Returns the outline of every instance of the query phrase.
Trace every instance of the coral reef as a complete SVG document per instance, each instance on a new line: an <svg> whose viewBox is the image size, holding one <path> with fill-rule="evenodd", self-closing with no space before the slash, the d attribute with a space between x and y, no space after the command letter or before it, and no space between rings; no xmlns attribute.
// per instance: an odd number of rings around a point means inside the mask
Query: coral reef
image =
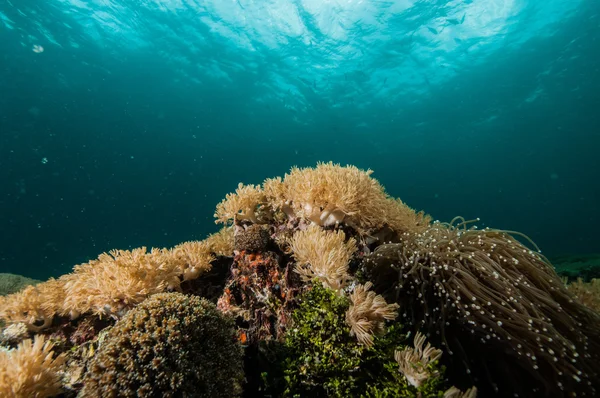
<svg viewBox="0 0 600 398"><path fill-rule="evenodd" d="M596 364L600 358L600 322L597 281L579 281L566 286L549 262L529 239L518 232L476 228L460 216L448 223L432 222L430 217L389 196L370 170L319 162L315 168L293 168L286 176L268 179L257 185L240 185L216 206L215 219L225 227L201 241L184 242L172 248L116 250L74 267L73 272L0 298L0 320L8 323L0 332L0 343L10 349L24 340L15 351L1 352L1 388L20 388L12 395L43 391L46 397L64 390L67 396L312 396L415 397L544 397L597 396L600 382ZM18 356L30 358L32 372L20 371Z"/></svg>
<svg viewBox="0 0 600 398"><path fill-rule="evenodd" d="M154 294L123 317L111 328L88 367L80 394L81 397L159 397L171 396L208 397L230 397L240 395L243 377L242 366L242 351L236 341L233 323L217 311L213 304L201 298L175 293Z"/></svg>

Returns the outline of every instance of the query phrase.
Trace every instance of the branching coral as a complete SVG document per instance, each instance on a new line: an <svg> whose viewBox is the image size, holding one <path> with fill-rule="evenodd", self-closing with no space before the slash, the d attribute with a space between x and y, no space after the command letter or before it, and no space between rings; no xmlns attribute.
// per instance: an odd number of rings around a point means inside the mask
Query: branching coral
<svg viewBox="0 0 600 398"><path fill-rule="evenodd" d="M74 267L73 273L26 288L21 292L0 298L0 317L9 323L24 322L33 332L49 327L55 315L68 316L73 319L87 313L92 313L99 316L119 316L154 293L180 289L180 282L197 278L211 269L211 263L215 258L213 252L228 250L230 236L228 231L222 231L206 241L185 242L171 249L153 249L149 252L143 247L131 250L114 250L109 253L103 253L97 259Z"/></svg>
<svg viewBox="0 0 600 398"><path fill-rule="evenodd" d="M37 332L51 324L55 314L61 311L66 292L64 287L67 277L64 276L58 279L52 278L45 282L32 286L28 286L20 292L9 295L4 297L0 297L0 317L10 323L22 322L32 331Z"/></svg>
<svg viewBox="0 0 600 398"><path fill-rule="evenodd" d="M70 279L65 285L66 295L63 312L74 317L89 312L99 315L120 315L153 294L178 287L180 282L179 276L184 270L180 261L173 261L179 254L174 255L167 250L154 249L148 253L145 247L129 250L112 250L110 254L104 253L95 260L76 266Z"/></svg>
<svg viewBox="0 0 600 398"><path fill-rule="evenodd" d="M424 349L423 346L426 339L424 335L417 331L414 340L414 348L408 347L400 351L396 351L394 357L398 364L400 371L406 378L410 384L416 387L420 387L424 381L433 376L437 376L436 374L432 374L430 365L436 362L442 356L442 351L433 347L428 342Z"/></svg>
<svg viewBox="0 0 600 398"><path fill-rule="evenodd" d="M400 307L396 304L388 304L383 297L369 290L373 286L369 281L364 285L356 285L349 296L351 303L350 307L346 313L346 321L351 327L351 335L356 336L360 344L371 346L373 343L373 335L384 333L384 320L394 320L398 314L396 310Z"/></svg>
<svg viewBox="0 0 600 398"><path fill-rule="evenodd" d="M242 352L236 340L232 321L217 311L214 305L201 298L174 293L161 293L153 296L125 315L108 333L89 366L83 382L82 397L107 397L111 396L132 397L178 396L197 397L231 397L240 395L243 378L242 361Z"/></svg>
<svg viewBox="0 0 600 398"><path fill-rule="evenodd" d="M26 340L19 345L17 349L10 351L0 351L0 396L4 397L27 398L34 397L41 398L54 396L61 393L60 373L65 361L65 355L54 356L52 350L53 344L40 335L34 337L34 341Z"/></svg>
<svg viewBox="0 0 600 398"><path fill-rule="evenodd" d="M295 271L306 281L316 278L320 279L324 285L338 291L343 288L349 279L348 270L348 263L357 249L355 239L351 238L346 241L346 237L343 231L326 231L315 225L312 225L306 229L295 233L291 241L291 247L296 263Z"/></svg>
<svg viewBox="0 0 600 398"><path fill-rule="evenodd" d="M173 264L183 276L184 281L198 278L203 273L211 270L211 263L215 258L212 253L213 248L209 242L205 241L192 241L180 244L174 247L165 257L165 261ZM172 267L166 267L168 270Z"/></svg>
<svg viewBox="0 0 600 398"><path fill-rule="evenodd" d="M233 227L222 227L218 232L210 235L205 239L210 248L211 252L218 256L223 256L227 257L233 255L234 238L234 234Z"/></svg>
<svg viewBox="0 0 600 398"><path fill-rule="evenodd" d="M529 249L504 231L467 229L463 221L457 225L436 223L422 234L405 234L399 244L381 245L365 262L365 269L379 292L387 299L401 303L405 320L439 337L441 342L458 361L467 365L468 372L485 372L481 377L492 379L495 387L505 393L512 387L530 388L539 394L559 396L565 391L592 392L597 379L594 363L599 357L600 350L597 315L573 300L550 265L538 254ZM521 383L502 383L504 379L521 379L528 375ZM486 345L489 359L476 352L483 350ZM494 363L500 355L504 364L501 368ZM476 358L484 363L469 363Z"/></svg>
<svg viewBox="0 0 600 398"><path fill-rule="evenodd" d="M259 223L256 212L259 206L266 202L265 194L260 186L250 185L246 185L239 183L238 187L234 193L229 193L223 201L217 205L215 214L216 222L226 224L233 221L233 222L245 220L255 223Z"/></svg>

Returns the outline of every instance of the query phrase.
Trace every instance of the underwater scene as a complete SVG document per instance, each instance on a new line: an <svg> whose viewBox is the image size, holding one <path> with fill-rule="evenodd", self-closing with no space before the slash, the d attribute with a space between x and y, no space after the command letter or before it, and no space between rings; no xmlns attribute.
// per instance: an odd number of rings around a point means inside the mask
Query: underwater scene
<svg viewBox="0 0 600 398"><path fill-rule="evenodd" d="M548 398L600 396L600 3L589 0L139 0L2 0L0 10L0 397L189 397Z"/></svg>

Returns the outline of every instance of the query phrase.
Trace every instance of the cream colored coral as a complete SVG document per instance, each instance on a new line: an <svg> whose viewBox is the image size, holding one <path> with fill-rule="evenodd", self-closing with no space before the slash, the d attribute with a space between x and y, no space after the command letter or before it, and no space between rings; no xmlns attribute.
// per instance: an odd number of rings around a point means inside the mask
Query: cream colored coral
<svg viewBox="0 0 600 398"><path fill-rule="evenodd" d="M21 322L17 322L19 323L14 323L7 326L0 332L0 344L4 344L11 345L16 344L26 339L29 335L29 330L26 324Z"/></svg>
<svg viewBox="0 0 600 398"><path fill-rule="evenodd" d="M65 361L64 354L54 358L52 351L53 344L45 340L43 336L37 335L33 342L29 339L21 343L17 349L9 351L0 351L0 397L28 398L32 397L41 398L54 396L61 393L60 373Z"/></svg>
<svg viewBox="0 0 600 398"><path fill-rule="evenodd" d="M476 387L472 387L463 392L457 388L453 386L450 388L444 393L443 398L476 398L477 396L477 389Z"/></svg>
<svg viewBox="0 0 600 398"><path fill-rule="evenodd" d="M578 280L567 285L566 286L570 293L572 293L581 303L600 314L600 279L593 279L589 282L584 282L580 277Z"/></svg>
<svg viewBox="0 0 600 398"><path fill-rule="evenodd" d="M285 195L297 215L302 216L319 225L330 225L344 221L349 216L353 216L355 222L366 228L377 226L382 222L380 208L386 197L383 188L378 181L370 177L372 170L363 171L353 166L343 167L330 163L320 163L314 168L301 168L293 167L283 180L286 190Z"/></svg>
<svg viewBox="0 0 600 398"><path fill-rule="evenodd" d="M211 250L215 254L219 256L232 256L234 247L234 232L233 227L222 227L217 233L212 234L205 239Z"/></svg>
<svg viewBox="0 0 600 398"><path fill-rule="evenodd" d="M227 194L225 199L217 205L215 215L216 223L222 223L226 224L232 221L248 220L254 223L259 223L256 213L258 207L266 202L265 194L260 186L250 185L245 185L240 182L235 192Z"/></svg>
<svg viewBox="0 0 600 398"><path fill-rule="evenodd" d="M167 250L152 249L148 254L145 247L130 250L112 250L110 254L104 253L95 260L76 266L71 278L65 285L66 297L64 303L63 313L76 317L86 312L92 312L98 315L118 315L142 301L150 295L170 289L177 289L180 283L179 276L182 272L181 262L173 261L173 254Z"/></svg>
<svg viewBox="0 0 600 398"><path fill-rule="evenodd" d="M325 286L337 290L341 290L349 279L348 270L348 263L357 249L355 238L350 238L347 242L344 232L340 230L334 231L326 231L315 225L311 225L308 229L296 232L291 239L291 248L297 264L294 271L301 275L302 279L306 281L316 278L320 279Z"/></svg>
<svg viewBox="0 0 600 398"><path fill-rule="evenodd" d="M426 339L424 335L417 331L414 340L414 348L407 347L404 350L395 352L395 359L399 365L400 371L411 385L418 387L432 375L426 367L431 363L438 360L442 356L442 351L431 346L428 342L424 349L423 346Z"/></svg>
<svg viewBox="0 0 600 398"><path fill-rule="evenodd" d="M37 332L50 325L55 314L60 311L65 296L64 285L64 278L56 279L51 278L47 281L33 286L29 286L19 292L3 297L0 301L0 317L9 323L23 322L31 330Z"/></svg>
<svg viewBox="0 0 600 398"><path fill-rule="evenodd" d="M176 246L170 251L170 256L169 261L174 262L179 269L184 281L197 278L203 273L208 271L212 268L211 263L215 258L212 253L212 249L210 243L206 241L194 241L182 243Z"/></svg>
<svg viewBox="0 0 600 398"><path fill-rule="evenodd" d="M421 214L415 212L399 200L389 197L380 183L371 176L372 170L361 170L353 166L342 166L330 163L318 163L315 168L301 168L293 167L283 180L281 178L269 179L263 183L263 190L268 201L273 209L282 211L290 217L301 217L321 226L330 226L342 223L352 226L362 232L376 230L387 225L398 232L419 230L430 221Z"/></svg>
<svg viewBox="0 0 600 398"><path fill-rule="evenodd" d="M383 297L369 290L373 286L370 281L365 284L356 286L350 295L351 304L346 314L346 321L351 327L351 335L356 335L359 343L368 346L373 345L373 334L384 332L384 320L394 320L398 314L396 310L400 307L396 304L388 304Z"/></svg>
<svg viewBox="0 0 600 398"><path fill-rule="evenodd" d="M194 279L211 269L211 262L215 258L212 252L219 251L230 251L232 232L223 230L205 241L183 243L171 249L153 249L149 252L143 247L131 250L114 250L109 253L103 253L95 260L75 266L73 273L26 288L21 292L0 298L0 317L9 323L23 322L31 330L37 332L51 324L55 314L69 316L73 319L85 313L93 313L97 315L120 315L152 294L172 290L177 290L182 280Z"/></svg>

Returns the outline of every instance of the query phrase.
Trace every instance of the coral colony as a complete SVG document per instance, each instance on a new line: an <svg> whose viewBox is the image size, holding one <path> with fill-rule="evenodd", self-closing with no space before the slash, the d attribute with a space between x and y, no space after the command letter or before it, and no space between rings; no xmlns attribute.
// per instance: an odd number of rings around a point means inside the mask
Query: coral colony
<svg viewBox="0 0 600 398"><path fill-rule="evenodd" d="M241 185L216 206L215 219L225 227L203 241L187 242L169 249L114 250L73 268L73 272L0 298L0 316L4 324L0 334L0 397L111 397L352 396L375 397L589 397L599 396L600 316L566 288L549 262L525 236L513 231L478 229L471 222L458 217L448 223L438 222L386 194L371 172L322 162L313 168L294 168L282 178L267 179L260 185Z"/></svg>

